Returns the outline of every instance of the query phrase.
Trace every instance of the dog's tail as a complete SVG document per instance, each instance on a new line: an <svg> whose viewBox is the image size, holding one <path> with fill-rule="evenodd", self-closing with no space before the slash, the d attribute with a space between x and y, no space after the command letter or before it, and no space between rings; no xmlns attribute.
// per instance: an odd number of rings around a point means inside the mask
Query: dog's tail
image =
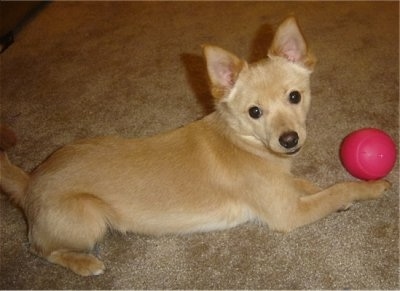
<svg viewBox="0 0 400 291"><path fill-rule="evenodd" d="M2 191L9 195L10 199L19 207L23 208L26 189L28 185L30 179L28 174L24 171L10 162L4 150L9 148L16 144L16 137L13 131L4 125L0 125L0 187Z"/></svg>

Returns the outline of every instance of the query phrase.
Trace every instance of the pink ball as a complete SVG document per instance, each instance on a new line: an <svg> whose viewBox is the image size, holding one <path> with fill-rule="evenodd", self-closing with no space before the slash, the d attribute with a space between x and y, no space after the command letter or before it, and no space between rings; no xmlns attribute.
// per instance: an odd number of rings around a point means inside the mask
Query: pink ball
<svg viewBox="0 0 400 291"><path fill-rule="evenodd" d="M364 180L375 180L385 177L394 167L396 160L396 145L390 136L381 130L370 128L365 128L353 132L346 136L341 145L340 154L341 162L348 172L355 177Z"/></svg>

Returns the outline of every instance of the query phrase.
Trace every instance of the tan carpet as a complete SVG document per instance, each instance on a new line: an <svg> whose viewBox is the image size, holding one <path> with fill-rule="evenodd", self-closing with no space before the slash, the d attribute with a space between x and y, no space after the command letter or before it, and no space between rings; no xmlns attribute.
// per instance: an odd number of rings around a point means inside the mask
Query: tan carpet
<svg viewBox="0 0 400 291"><path fill-rule="evenodd" d="M279 2L168 2L79 3L55 2L46 6L16 37L16 42L1 55L1 121L9 124L19 136L19 144L9 152L10 159L29 171L60 146L82 137L116 134L128 137L144 136L181 126L204 115L211 108L200 44L207 43L219 45L253 61L265 56L273 27L291 12L297 15L306 36L319 60L312 82L314 97L308 124L308 140L305 149L294 161L294 172L305 176L324 187L342 180L352 179L341 166L338 157L338 149L342 138L351 131L363 127L376 127L385 130L398 141L399 61L399 4L395 2L325 2L321 3ZM104 261L108 270L101 277L83 278L28 253L25 222L22 214L1 194L0 289L239 289L399 289L399 199L398 164L387 178L394 183L393 189L381 200L356 204L348 211L334 214L316 223L287 234L270 231L267 226L248 224L226 231L185 236L109 235L97 250Z"/></svg>

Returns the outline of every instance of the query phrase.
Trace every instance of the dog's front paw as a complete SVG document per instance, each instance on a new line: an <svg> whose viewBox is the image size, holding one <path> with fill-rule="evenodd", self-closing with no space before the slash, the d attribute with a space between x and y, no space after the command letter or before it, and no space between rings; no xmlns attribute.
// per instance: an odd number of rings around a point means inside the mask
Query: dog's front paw
<svg viewBox="0 0 400 291"><path fill-rule="evenodd" d="M368 198L372 199L376 199L381 197L382 195L383 197L384 192L390 189L391 187L391 183L386 180L377 180L375 181L370 181L366 182L366 184L368 188L368 190L366 191L368 195Z"/></svg>

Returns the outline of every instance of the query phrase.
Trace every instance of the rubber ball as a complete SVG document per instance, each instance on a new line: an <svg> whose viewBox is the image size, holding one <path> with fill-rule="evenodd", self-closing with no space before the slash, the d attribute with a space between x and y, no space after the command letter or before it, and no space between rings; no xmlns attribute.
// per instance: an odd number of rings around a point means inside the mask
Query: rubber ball
<svg viewBox="0 0 400 291"><path fill-rule="evenodd" d="M346 136L343 141L340 148L340 159L345 169L353 176L359 179L366 180L376 180L384 177L390 173L396 162L396 146L392 138L388 134L381 130L373 128L364 128L353 132Z"/></svg>

